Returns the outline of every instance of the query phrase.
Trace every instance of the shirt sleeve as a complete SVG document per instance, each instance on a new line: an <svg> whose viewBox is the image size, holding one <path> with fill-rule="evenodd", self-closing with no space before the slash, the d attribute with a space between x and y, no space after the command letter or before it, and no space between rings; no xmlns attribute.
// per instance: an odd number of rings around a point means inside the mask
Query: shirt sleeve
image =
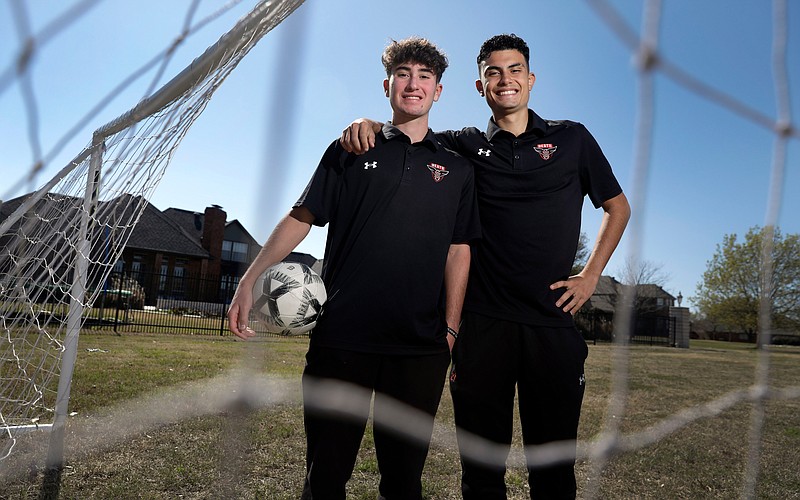
<svg viewBox="0 0 800 500"><path fill-rule="evenodd" d="M453 233L452 244L468 243L481 238L481 229L477 202L474 181L474 171L470 162L464 159L464 166L468 171L467 175L463 184L455 226Z"/></svg>
<svg viewBox="0 0 800 500"><path fill-rule="evenodd" d="M599 208L604 202L620 194L622 189L617 180L608 161L597 142L588 130L581 124L579 128L582 134L580 172L583 195L588 195L595 208Z"/></svg>
<svg viewBox="0 0 800 500"><path fill-rule="evenodd" d="M317 226L325 226L330 220L332 209L337 206L343 169L341 159L347 154L340 146L337 139L326 150L304 191L292 207L297 208L304 205L315 217L313 224Z"/></svg>

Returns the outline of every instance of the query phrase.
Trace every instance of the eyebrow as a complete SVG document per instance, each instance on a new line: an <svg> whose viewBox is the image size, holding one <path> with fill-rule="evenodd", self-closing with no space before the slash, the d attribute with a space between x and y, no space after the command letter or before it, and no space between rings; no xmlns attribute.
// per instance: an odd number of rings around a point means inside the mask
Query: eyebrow
<svg viewBox="0 0 800 500"><path fill-rule="evenodd" d="M399 65L401 66L397 66L394 70L395 72L401 70L410 71L412 67L404 65ZM435 73L433 69L425 67L422 67L418 69L421 72L425 72L433 74Z"/></svg>
<svg viewBox="0 0 800 500"><path fill-rule="evenodd" d="M524 67L524 63L518 62L520 63L514 63L507 66L508 69L519 67ZM484 71L485 72L494 69L498 70L503 68L499 67L501 66L492 65L494 66L487 66Z"/></svg>

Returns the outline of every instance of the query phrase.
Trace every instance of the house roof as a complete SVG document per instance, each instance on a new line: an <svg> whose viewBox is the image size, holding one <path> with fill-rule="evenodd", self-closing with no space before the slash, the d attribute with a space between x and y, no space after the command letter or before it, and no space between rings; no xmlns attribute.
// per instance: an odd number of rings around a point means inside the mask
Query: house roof
<svg viewBox="0 0 800 500"><path fill-rule="evenodd" d="M587 302L589 308L605 312L614 313L616 306L616 299L620 291L621 284L617 280L610 276L601 276L598 282L593 295Z"/></svg>
<svg viewBox="0 0 800 500"><path fill-rule="evenodd" d="M201 246L199 238L167 215L148 202L147 203L139 221L134 230L126 247L206 258L210 257L210 253Z"/></svg>
<svg viewBox="0 0 800 500"><path fill-rule="evenodd" d="M653 284L641 284L637 286L637 295L641 297L656 298L663 298L676 299L672 295L667 292L661 287L657 285Z"/></svg>
<svg viewBox="0 0 800 500"><path fill-rule="evenodd" d="M594 293L587 303L589 308L605 312L613 313L615 310L618 296L622 293L624 285L611 276L601 276L598 282ZM649 298L658 298L675 299L672 295L665 291L660 286L653 284L640 284L636 286L636 293L638 297Z"/></svg>
<svg viewBox="0 0 800 500"><path fill-rule="evenodd" d="M203 233L204 213L200 212L192 211L170 207L163 211L163 214L167 216L183 229L188 234L192 235L197 241L201 241Z"/></svg>
<svg viewBox="0 0 800 500"><path fill-rule="evenodd" d="M226 223L226 232L230 228L236 227L240 230L249 241L252 244L257 245L255 246L261 245L257 241L249 232L238 220L239 219L235 219Z"/></svg>

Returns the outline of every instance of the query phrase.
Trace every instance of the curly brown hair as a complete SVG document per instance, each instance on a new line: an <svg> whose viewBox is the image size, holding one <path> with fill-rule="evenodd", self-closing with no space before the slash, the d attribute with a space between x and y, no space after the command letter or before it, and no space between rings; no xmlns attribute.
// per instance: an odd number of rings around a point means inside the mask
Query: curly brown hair
<svg viewBox="0 0 800 500"><path fill-rule="evenodd" d="M403 63L414 62L426 66L435 72L437 84L440 81L445 70L448 66L448 61L446 55L430 41L424 38L418 37L411 37L398 41L392 40L383 52L381 59L387 74L387 78L391 76L393 68Z"/></svg>

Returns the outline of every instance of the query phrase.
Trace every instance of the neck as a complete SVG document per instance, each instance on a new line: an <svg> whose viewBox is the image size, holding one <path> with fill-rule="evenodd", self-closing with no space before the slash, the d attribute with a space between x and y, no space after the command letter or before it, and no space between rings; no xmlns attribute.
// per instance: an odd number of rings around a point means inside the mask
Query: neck
<svg viewBox="0 0 800 500"><path fill-rule="evenodd" d="M392 120L392 124L409 137L412 143L421 142L427 134L428 130L428 115L411 118L403 118L393 114Z"/></svg>
<svg viewBox="0 0 800 500"><path fill-rule="evenodd" d="M507 114L494 113L494 120L499 127L511 133L515 136L518 136L526 130L528 122L528 112L527 107Z"/></svg>

